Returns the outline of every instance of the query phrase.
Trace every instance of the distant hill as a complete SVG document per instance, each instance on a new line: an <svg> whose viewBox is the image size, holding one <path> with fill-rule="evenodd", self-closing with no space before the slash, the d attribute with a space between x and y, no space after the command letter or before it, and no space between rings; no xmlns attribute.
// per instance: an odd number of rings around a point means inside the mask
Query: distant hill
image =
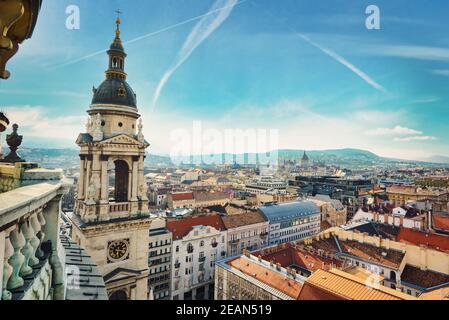
<svg viewBox="0 0 449 320"><path fill-rule="evenodd" d="M306 151L310 159L314 162L318 162L329 165L335 165L348 168L384 164L417 164L422 165L449 164L449 157L439 156L434 157L420 161L412 161L396 159L384 158L366 150L354 149L336 149L334 150ZM28 161L40 163L49 168L56 168L54 167L67 168L74 167L79 165L79 150L75 149L60 149L30 148L24 148L19 150L19 154ZM223 154L217 155L196 155L189 157L177 157L173 160L178 164L202 164L204 159L208 160L213 159L222 163L226 159L226 163L233 164L236 159L261 159L266 155L262 154L247 154L241 155ZM170 167L174 166L172 159L168 156L164 156L151 154L147 154L145 162L146 166ZM304 154L304 150L293 150L283 149L278 151L278 157L280 161L287 160L294 160L299 161Z"/></svg>
<svg viewBox="0 0 449 320"><path fill-rule="evenodd" d="M422 160L422 161L434 163L441 164L449 164L449 157L447 156L436 155L431 157L423 159Z"/></svg>

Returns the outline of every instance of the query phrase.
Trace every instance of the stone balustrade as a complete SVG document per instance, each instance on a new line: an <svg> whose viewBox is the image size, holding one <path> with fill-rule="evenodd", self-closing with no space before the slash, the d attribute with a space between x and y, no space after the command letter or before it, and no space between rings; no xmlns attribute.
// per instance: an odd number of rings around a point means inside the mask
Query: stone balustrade
<svg viewBox="0 0 449 320"><path fill-rule="evenodd" d="M24 300L107 299L104 281L95 265L81 248L77 247L69 237L62 235L60 216L60 201L65 190L63 184L40 184L31 186L19 188L9 192L0 194L0 300ZM85 281L90 281L90 285L67 286L68 279L81 284ZM79 275L78 280L72 274ZM76 261L80 261L77 266Z"/></svg>
<svg viewBox="0 0 449 320"><path fill-rule="evenodd" d="M58 249L59 233L59 204L63 191L63 185L41 184L17 189L0 195L0 267L1 275L0 279L2 300L33 300L64 299L64 287L63 266L60 261Z"/></svg>

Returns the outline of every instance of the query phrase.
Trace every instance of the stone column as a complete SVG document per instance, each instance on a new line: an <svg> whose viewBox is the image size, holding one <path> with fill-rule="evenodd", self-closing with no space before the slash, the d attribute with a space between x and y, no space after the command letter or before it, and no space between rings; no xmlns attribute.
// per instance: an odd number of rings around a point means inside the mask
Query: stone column
<svg viewBox="0 0 449 320"><path fill-rule="evenodd" d="M108 168L108 156L103 155L100 159L101 161L101 199L102 203L106 202L107 203L109 199L109 189Z"/></svg>
<svg viewBox="0 0 449 320"><path fill-rule="evenodd" d="M92 157L91 155L86 157L86 162L87 168L86 166L84 178L85 179L84 183L84 187L85 193L84 191L85 196L90 184L91 175L92 163Z"/></svg>
<svg viewBox="0 0 449 320"><path fill-rule="evenodd" d="M58 246L59 240L60 208L60 204L61 196L59 195L49 202L43 213L46 221L46 224L44 228L45 234L45 240L51 241L51 249L52 251L50 259L50 263L52 267L52 278L53 300L64 300L64 267L61 262L59 257Z"/></svg>
<svg viewBox="0 0 449 320"><path fill-rule="evenodd" d="M84 200L85 198L85 178L86 170L85 172L86 160L86 156L84 155L80 155L80 174L78 184L78 200Z"/></svg>
<svg viewBox="0 0 449 320"><path fill-rule="evenodd" d="M101 183L100 206L100 221L108 221L110 220L109 211L109 186L108 167L108 163L109 157L104 155L103 154L100 158L101 164Z"/></svg>
<svg viewBox="0 0 449 320"><path fill-rule="evenodd" d="M138 201L138 177L139 173L138 168L139 162L139 157L133 157L132 179L132 194L131 201L134 202Z"/></svg>

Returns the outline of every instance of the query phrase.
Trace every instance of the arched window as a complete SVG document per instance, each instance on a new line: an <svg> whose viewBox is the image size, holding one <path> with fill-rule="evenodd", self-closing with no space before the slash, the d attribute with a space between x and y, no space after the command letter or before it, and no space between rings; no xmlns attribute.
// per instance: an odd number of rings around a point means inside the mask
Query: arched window
<svg viewBox="0 0 449 320"><path fill-rule="evenodd" d="M194 249L193 245L190 243L189 243L187 247L187 252L189 253L193 253Z"/></svg>
<svg viewBox="0 0 449 320"><path fill-rule="evenodd" d="M114 187L113 191L111 191L111 196L116 203L127 202L129 194L128 188L129 172L129 167L126 161L121 160L117 160L110 165L113 166L109 169L110 185Z"/></svg>
<svg viewBox="0 0 449 320"><path fill-rule="evenodd" d="M201 241L200 243L200 247L204 247L204 241Z"/></svg>
<svg viewBox="0 0 449 320"><path fill-rule="evenodd" d="M128 298L127 293L123 290L120 290L113 292L109 298L109 300L128 300Z"/></svg>

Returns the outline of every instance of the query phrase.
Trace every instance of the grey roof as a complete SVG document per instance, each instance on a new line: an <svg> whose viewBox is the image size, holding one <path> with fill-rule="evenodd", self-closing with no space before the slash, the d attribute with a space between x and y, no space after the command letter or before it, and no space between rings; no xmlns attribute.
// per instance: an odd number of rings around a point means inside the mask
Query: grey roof
<svg viewBox="0 0 449 320"><path fill-rule="evenodd" d="M310 199L317 200L328 203L331 203L336 210L344 210L344 207L340 200L333 199L328 195L322 195L318 194L314 197L310 197Z"/></svg>
<svg viewBox="0 0 449 320"><path fill-rule="evenodd" d="M110 104L119 105L137 108L137 99L135 94L133 90L129 84L124 80L116 77L112 77L105 80L98 88L94 90L94 96L93 94L92 104ZM125 95L121 96L118 94L121 87L123 87L125 91Z"/></svg>
<svg viewBox="0 0 449 320"><path fill-rule="evenodd" d="M65 235L61 235L61 242L65 250L66 255L65 259L66 265L66 276L73 279L74 283L69 284L73 286L68 286L66 293L66 300L108 300L108 296L104 280L97 266L85 250L81 248L71 239ZM79 272L78 274L73 274L74 271Z"/></svg>
<svg viewBox="0 0 449 320"><path fill-rule="evenodd" d="M300 218L306 217L320 213L320 209L312 202L308 201L301 201L297 202L287 203L282 204L270 205L259 208L261 212L269 222L277 222Z"/></svg>

